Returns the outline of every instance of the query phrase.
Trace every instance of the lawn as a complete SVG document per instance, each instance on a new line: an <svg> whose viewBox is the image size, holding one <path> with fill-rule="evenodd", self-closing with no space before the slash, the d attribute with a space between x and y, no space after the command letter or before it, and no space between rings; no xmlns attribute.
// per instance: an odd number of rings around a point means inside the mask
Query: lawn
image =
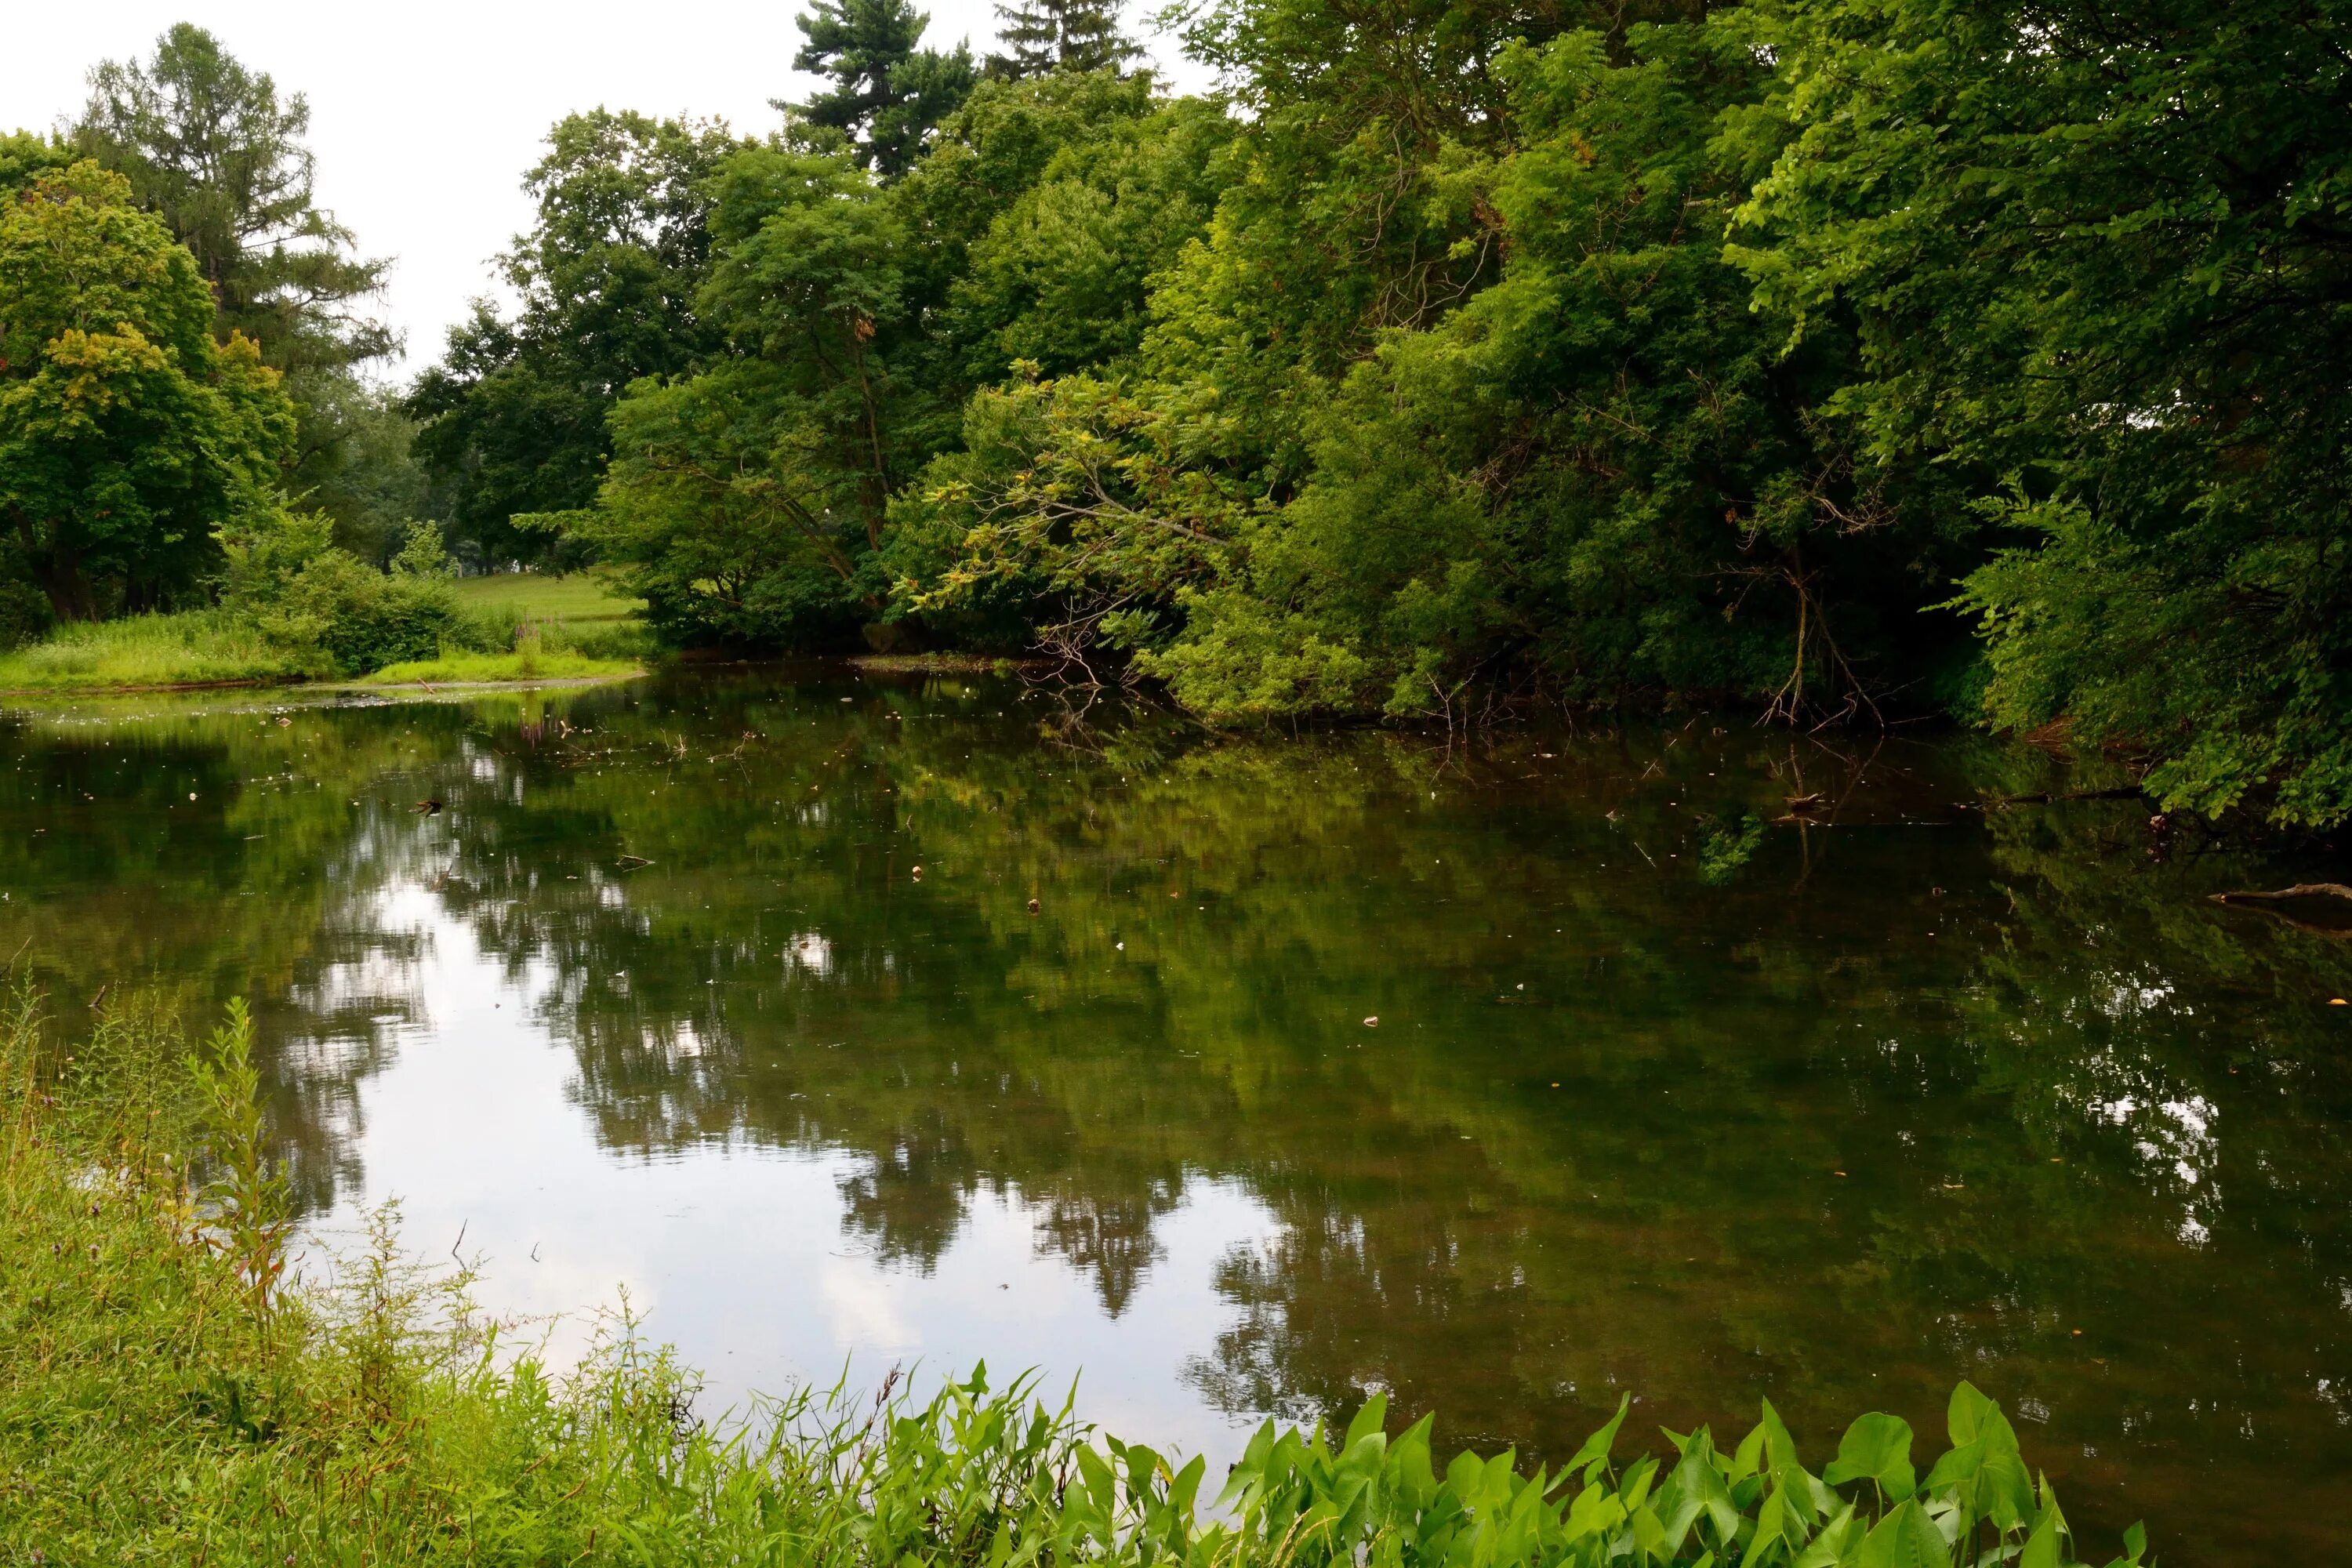
<svg viewBox="0 0 2352 1568"><path fill-rule="evenodd" d="M458 580L451 587L468 624L461 647L445 646L441 658L383 668L364 678L371 684L591 679L629 674L656 651L649 632L636 616L643 602L614 590L607 574L591 571L554 578L532 574L504 574ZM324 673L321 656L275 646L248 622L220 608L58 626L43 642L0 655L0 691L87 691L300 680Z"/></svg>
<svg viewBox="0 0 2352 1568"><path fill-rule="evenodd" d="M460 604L466 610L518 626L530 622L570 626L614 625L628 622L644 605L644 601L616 590L607 574L593 570L549 577L533 573L497 574L462 579L454 585Z"/></svg>
<svg viewBox="0 0 2352 1568"><path fill-rule="evenodd" d="M404 662L387 666L360 679L362 685L438 684L613 679L638 673L641 668L635 659L595 657L533 644L509 653L487 653L452 649L433 659Z"/></svg>

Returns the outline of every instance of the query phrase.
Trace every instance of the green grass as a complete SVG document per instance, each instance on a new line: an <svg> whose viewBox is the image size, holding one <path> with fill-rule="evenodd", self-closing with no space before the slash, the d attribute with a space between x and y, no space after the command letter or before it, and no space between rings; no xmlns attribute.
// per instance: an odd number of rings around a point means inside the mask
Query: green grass
<svg viewBox="0 0 2352 1568"><path fill-rule="evenodd" d="M394 1208L373 1216L371 1246L323 1284L289 1278L286 1184L269 1157L245 1010L192 1054L159 1016L110 1003L82 1038L60 1040L22 995L0 1012L0 1563L89 1564L769 1565L781 1568L1949 1568L1985 1562L2066 1568L2074 1545L2046 1480L2037 1486L1999 1408L1965 1383L1950 1402L1951 1452L1914 1464L1910 1427L1883 1414L1856 1420L1822 1472L1811 1472L1769 1404L1747 1437L1719 1449L1706 1428L1658 1441L1626 1426L1628 1404L1557 1472L1521 1473L1507 1456L1436 1465L1428 1418L1391 1433L1379 1396L1341 1434L1261 1428L1217 1496L1203 1467L1108 1437L1036 1399L1027 1381L992 1391L981 1373L926 1401L803 1389L715 1426L695 1411L696 1379L618 1317L576 1369L548 1367L474 1309L464 1272L434 1274L404 1260ZM2144 1559L2137 1526L2116 1567Z"/></svg>
<svg viewBox="0 0 2352 1568"><path fill-rule="evenodd" d="M593 570L548 577L533 573L494 574L461 579L454 584L460 605L469 612L492 616L511 626L532 622L547 625L601 625L628 621L642 608L645 602L616 590L607 574Z"/></svg>
<svg viewBox="0 0 2352 1568"><path fill-rule="evenodd" d="M79 690L297 679L306 673L300 657L273 645L247 623L218 609L177 614L134 616L109 622L65 624L40 643L0 656L0 690Z"/></svg>
<svg viewBox="0 0 2352 1568"><path fill-rule="evenodd" d="M641 672L641 666L635 659L599 658L563 650L528 647L514 652L495 654L447 649L437 658L393 664L362 678L360 684L381 685L428 683L514 682L539 679L614 679Z"/></svg>
<svg viewBox="0 0 2352 1568"><path fill-rule="evenodd" d="M518 681L609 678L631 673L655 651L651 636L636 617L643 602L616 592L604 574L584 571L560 578L517 573L460 580L451 586L470 628L462 640L514 652L445 648L440 658L397 665L363 678L371 684ZM41 643L0 656L0 692L79 692L295 680L324 674L321 656L276 646L244 618L218 608L61 626Z"/></svg>

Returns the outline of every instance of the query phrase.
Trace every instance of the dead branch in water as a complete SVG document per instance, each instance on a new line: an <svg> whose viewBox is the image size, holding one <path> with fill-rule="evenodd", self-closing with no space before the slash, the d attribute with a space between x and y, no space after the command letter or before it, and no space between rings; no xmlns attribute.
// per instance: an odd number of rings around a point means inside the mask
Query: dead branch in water
<svg viewBox="0 0 2352 1568"><path fill-rule="evenodd" d="M2352 885L2330 883L2303 883L2275 890L2232 890L2209 895L2213 901L2224 903L2246 902L2281 902L2303 898L2331 897L2352 900Z"/></svg>

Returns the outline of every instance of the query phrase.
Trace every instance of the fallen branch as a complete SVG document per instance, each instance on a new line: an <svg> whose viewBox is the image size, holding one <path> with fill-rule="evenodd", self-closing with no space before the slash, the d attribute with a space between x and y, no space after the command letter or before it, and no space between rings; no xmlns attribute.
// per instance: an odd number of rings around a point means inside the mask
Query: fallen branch
<svg viewBox="0 0 2352 1568"><path fill-rule="evenodd" d="M2226 903L2242 901L2259 902L2278 902L2305 898L2331 897L2352 900L2352 887L2340 883L2301 883L2278 890L2232 890L2209 895L2213 901Z"/></svg>

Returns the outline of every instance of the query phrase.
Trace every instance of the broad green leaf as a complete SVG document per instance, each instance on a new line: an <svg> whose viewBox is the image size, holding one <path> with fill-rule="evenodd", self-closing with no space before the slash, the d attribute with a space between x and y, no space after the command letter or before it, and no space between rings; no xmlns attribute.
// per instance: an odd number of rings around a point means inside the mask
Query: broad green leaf
<svg viewBox="0 0 2352 1568"><path fill-rule="evenodd" d="M2030 1535L2018 1560L2018 1568L2061 1568L2063 1558L2060 1542L2062 1532L2055 1514L2045 1515Z"/></svg>
<svg viewBox="0 0 2352 1568"><path fill-rule="evenodd" d="M1863 1542L1857 1568L1950 1568L1950 1549L1942 1533L1916 1499L1906 1499L1880 1521Z"/></svg>
<svg viewBox="0 0 2352 1568"><path fill-rule="evenodd" d="M1976 1442L1981 1435L1988 1415L1999 1415L1999 1406L1967 1380L1961 1380L1955 1388L1948 1405L1948 1430L1950 1441L1956 1449Z"/></svg>
<svg viewBox="0 0 2352 1568"><path fill-rule="evenodd" d="M1365 1402L1349 1425L1340 1446L1343 1450L1351 1448L1366 1435L1381 1431L1384 1423L1388 1402L1385 1393L1376 1393Z"/></svg>
<svg viewBox="0 0 2352 1568"><path fill-rule="evenodd" d="M1881 1413L1871 1413L1855 1420L1842 1438L1837 1458L1826 1469L1823 1477L1832 1487L1864 1479L1875 1482L1885 1498L1908 1498L1916 1489L1916 1474L1909 1458L1912 1430L1901 1418Z"/></svg>
<svg viewBox="0 0 2352 1568"><path fill-rule="evenodd" d="M1605 1425L1589 1436L1564 1467L1570 1470L1579 1469L1590 1464L1605 1464L1613 1447L1613 1442L1630 1409L1630 1394L1622 1394L1617 1411Z"/></svg>

